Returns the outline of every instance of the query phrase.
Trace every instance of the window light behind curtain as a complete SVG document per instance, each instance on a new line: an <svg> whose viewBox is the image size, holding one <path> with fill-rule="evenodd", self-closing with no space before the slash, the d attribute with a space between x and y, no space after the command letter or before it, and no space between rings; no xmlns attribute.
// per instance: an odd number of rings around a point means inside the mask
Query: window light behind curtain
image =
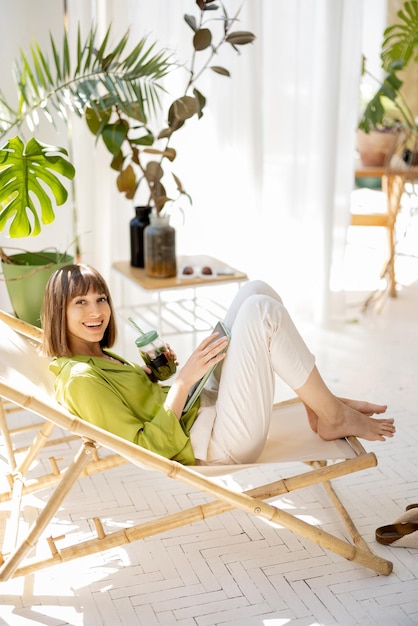
<svg viewBox="0 0 418 626"><path fill-rule="evenodd" d="M251 278L262 278L270 282L283 296L293 311L320 322L339 314L342 306L341 271L349 212L349 196L352 185L354 134L357 116L361 42L362 0L246 0L237 29L252 30L258 37L252 46L242 47L239 57L232 50L215 61L231 70L230 80L209 72L199 86L208 99L204 118L191 124L176 135L172 141L178 151L176 171L193 198L193 207L184 204L185 226L180 226L178 214L174 216L179 253L208 253L248 272ZM195 12L195 0L96 0L89 5L81 0L68 0L70 28L76 28L77 20L96 20L103 32L110 20L115 41L129 26L133 36L146 36L174 50L179 58L189 59L191 33L183 21L183 14ZM114 191L114 178L108 166L108 157L99 151L95 154L93 174L84 175L83 157L79 154L78 172L85 176L84 189L78 191L82 232L86 233L86 260L103 269L116 259L129 258L128 223L133 214L133 206ZM230 16L242 2L231 0L224 3Z"/></svg>

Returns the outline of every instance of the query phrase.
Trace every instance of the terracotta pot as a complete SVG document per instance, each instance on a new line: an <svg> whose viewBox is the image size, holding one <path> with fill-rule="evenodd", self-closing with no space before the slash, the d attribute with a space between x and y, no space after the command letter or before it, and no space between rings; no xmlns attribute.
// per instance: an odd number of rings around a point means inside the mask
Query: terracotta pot
<svg viewBox="0 0 418 626"><path fill-rule="evenodd" d="M399 131L391 130L386 130L382 131L374 130L366 134L363 130L357 129L356 146L359 153L361 161L364 166L371 166L378 167L384 166L394 151L399 137Z"/></svg>

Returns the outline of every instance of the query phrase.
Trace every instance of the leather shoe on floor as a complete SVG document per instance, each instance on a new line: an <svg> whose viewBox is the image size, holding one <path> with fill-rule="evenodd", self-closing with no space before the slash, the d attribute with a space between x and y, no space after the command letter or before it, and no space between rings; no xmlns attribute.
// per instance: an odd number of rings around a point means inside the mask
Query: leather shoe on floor
<svg viewBox="0 0 418 626"><path fill-rule="evenodd" d="M414 548L418 549L418 504L407 506L404 514L392 524L383 526L376 529L376 539L379 543L393 547L401 547Z"/></svg>

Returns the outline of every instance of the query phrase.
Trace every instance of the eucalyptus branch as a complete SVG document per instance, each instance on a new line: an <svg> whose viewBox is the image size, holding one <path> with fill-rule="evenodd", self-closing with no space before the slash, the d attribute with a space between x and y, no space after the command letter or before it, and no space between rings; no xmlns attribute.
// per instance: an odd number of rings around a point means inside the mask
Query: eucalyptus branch
<svg viewBox="0 0 418 626"><path fill-rule="evenodd" d="M195 82L196 78L194 73L196 58L196 54L197 52L195 48L193 47L190 66L189 71L188 69L189 75L189 79L186 85L186 87L183 94L187 94L188 91L191 86ZM203 24L203 12L201 12L200 15L199 28L198 26L199 31L202 28Z"/></svg>
<svg viewBox="0 0 418 626"><path fill-rule="evenodd" d="M222 46L225 44L230 33L232 25L237 21L242 8L241 6L237 11L234 17L228 19L224 8L225 22L229 24L225 27L223 36L216 46L211 46L211 52L205 63L195 75L194 72L194 62L196 55L196 50L193 50L192 61L192 65L193 73L191 70L191 77L184 93L187 93L190 87L196 83L197 81L208 68L209 64ZM200 23L199 28L202 28L205 24L203 20L203 11L200 16Z"/></svg>
<svg viewBox="0 0 418 626"><path fill-rule="evenodd" d="M199 118L203 115L202 110L207 100L195 87L198 80L209 67L213 58L225 43L230 43L236 50L238 45L242 45L253 42L254 34L244 31L238 31L232 34L232 27L237 21L241 8L236 13L233 18L229 18L224 8L222 17L223 33L218 42L214 45L212 40L213 36L207 25L210 20L204 20L206 10L212 13L220 8L214 4L202 2L197 1L200 10L198 21L191 15L185 15L185 20L194 33L191 57L189 68L184 65L178 66L186 71L188 77L182 96L174 100L168 110L168 127L160 131L154 140L161 142L165 139L165 146L158 149L152 149L148 146L142 148L136 146L137 141L132 140L127 133L126 141L129 145L130 152L134 155L131 161L139 167L142 177L138 182L130 181L132 172L129 165L123 170L118 178L120 187L126 194L127 198L132 198L138 190L143 179L148 183L150 198L158 214L169 200L173 202L173 198L168 196L162 181L164 163L166 158L173 162L176 153L170 146L174 134L185 124L186 120L197 114ZM211 49L200 69L196 72L197 55L207 50ZM179 178L171 171L179 193L187 195ZM144 165L142 159L151 153L157 157ZM211 68L225 76L229 76L229 72L223 68ZM193 95L189 94L193 86Z"/></svg>

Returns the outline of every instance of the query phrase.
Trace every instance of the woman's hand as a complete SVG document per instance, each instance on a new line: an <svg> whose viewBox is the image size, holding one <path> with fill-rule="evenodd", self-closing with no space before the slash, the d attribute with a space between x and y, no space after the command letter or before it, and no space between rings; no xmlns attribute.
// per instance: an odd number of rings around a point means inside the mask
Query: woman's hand
<svg viewBox="0 0 418 626"><path fill-rule="evenodd" d="M211 335L202 341L192 353L178 374L166 398L165 406L171 408L180 420L180 418L187 399L189 390L194 383L201 379L210 368L224 359L226 355L225 349L228 343L228 339L223 336L218 339L219 333L216 332Z"/></svg>
<svg viewBox="0 0 418 626"><path fill-rule="evenodd" d="M224 359L226 353L222 351L226 348L228 342L227 338L223 336L218 339L219 333L217 332L211 335L200 343L187 360L180 372L178 377L182 377L188 384L188 389L197 381L201 379L211 367Z"/></svg>

